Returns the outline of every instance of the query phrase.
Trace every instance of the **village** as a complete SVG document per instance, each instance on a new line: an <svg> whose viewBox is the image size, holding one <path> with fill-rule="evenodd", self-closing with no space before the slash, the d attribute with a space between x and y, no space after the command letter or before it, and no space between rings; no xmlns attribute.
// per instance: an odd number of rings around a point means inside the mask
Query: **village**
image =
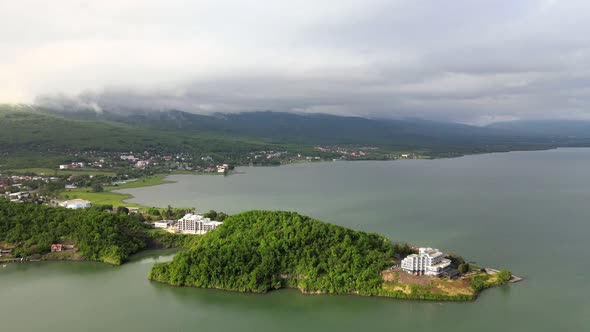
<svg viewBox="0 0 590 332"><path fill-rule="evenodd" d="M155 171L168 170L180 170L206 172L223 172L233 168L229 165L277 165L305 161L354 160L387 160L420 158L425 157L414 153L405 152L393 153L382 151L376 147L369 146L359 147L325 146L315 146L291 151L283 150L266 150L243 152L238 154L226 155L204 154L200 155L195 153L163 151L156 149L140 151L99 151L95 150L69 151L65 162L48 167L60 171L109 170L113 171L122 170L145 170L150 169ZM228 165L223 170L223 165Z"/></svg>
<svg viewBox="0 0 590 332"><path fill-rule="evenodd" d="M71 161L48 168L13 170L7 170L0 174L0 193L8 200L15 203L28 203L47 204L72 208L89 206L87 202L62 203L55 200L55 196L72 189L89 188L91 192L101 192L105 186L117 186L156 174L190 173L227 175L232 173L235 165L269 166L300 162L313 162L331 160L400 159L413 159L422 157L413 153L383 154L375 147L368 146L364 147L314 146L310 153L268 150L254 151L240 156L229 158L233 161L228 163L226 158L211 155L196 155L188 153L166 153L159 151L125 152L85 151L71 152Z"/></svg>

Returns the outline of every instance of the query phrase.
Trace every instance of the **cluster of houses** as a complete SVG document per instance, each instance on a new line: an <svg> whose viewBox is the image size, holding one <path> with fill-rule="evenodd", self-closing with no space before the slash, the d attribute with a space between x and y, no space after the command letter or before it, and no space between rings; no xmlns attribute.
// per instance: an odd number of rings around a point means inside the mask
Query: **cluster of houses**
<svg viewBox="0 0 590 332"><path fill-rule="evenodd" d="M333 147L329 147L316 146L314 149L321 152L332 153L336 153L341 155L341 158L354 157L362 157L367 155L367 152L363 150L372 150L376 149L372 147L368 147L360 148L355 150L351 150L343 148L337 147L331 148Z"/></svg>
<svg viewBox="0 0 590 332"><path fill-rule="evenodd" d="M86 168L86 163L82 162L72 162L74 163L66 164L61 164L59 165L59 169L62 170L77 169Z"/></svg>
<svg viewBox="0 0 590 332"><path fill-rule="evenodd" d="M418 252L414 254L411 254L402 260L401 264L401 268L405 271L412 274L432 276L440 276L451 273L451 260L444 258L444 254L437 249L431 248L418 248Z"/></svg>
<svg viewBox="0 0 590 332"><path fill-rule="evenodd" d="M139 169L144 169L154 165L157 165L152 158L144 159L138 158L133 155L121 155L120 158L121 160L126 161L133 165L134 168Z"/></svg>
<svg viewBox="0 0 590 332"><path fill-rule="evenodd" d="M154 227L166 230L173 233L190 234L204 234L215 229L222 224L222 222L211 220L210 218L206 218L199 214L189 213L177 220L164 220L158 221L154 223Z"/></svg>
<svg viewBox="0 0 590 332"><path fill-rule="evenodd" d="M127 162L133 167L137 169L144 169L156 166L161 162L167 163L171 163L175 164L180 168L186 169L191 167L184 166L184 162L188 161L192 158L189 156L184 154L170 155L161 155L157 154L153 155L146 151L142 153L138 154L120 154L119 159Z"/></svg>
<svg viewBox="0 0 590 332"><path fill-rule="evenodd" d="M283 156L285 156L289 153L286 151L274 151L270 150L272 151L263 151L255 152L251 153L255 160L258 159L265 159L280 158Z"/></svg>
<svg viewBox="0 0 590 332"><path fill-rule="evenodd" d="M221 164L223 165L209 166L204 170L207 172L212 172L225 173L229 171L230 169L230 168L229 164Z"/></svg>
<svg viewBox="0 0 590 332"><path fill-rule="evenodd" d="M38 176L22 175L6 175L0 174L0 190L6 190L10 188L16 188L25 190L29 190L26 187L26 182L41 182L46 183L55 182L59 181L59 178L55 177Z"/></svg>
<svg viewBox="0 0 590 332"><path fill-rule="evenodd" d="M52 244L50 248L51 252L55 252L70 251L77 252L79 248L75 248L74 245L67 245L58 243L56 244Z"/></svg>
<svg viewBox="0 0 590 332"><path fill-rule="evenodd" d="M20 202L24 202L31 198L31 194L27 191L22 191L24 192L7 193L5 196L10 202L14 202L16 203Z"/></svg>
<svg viewBox="0 0 590 332"><path fill-rule="evenodd" d="M130 167L138 169L144 169L159 165L159 164L169 162L183 162L193 160L193 156L187 153L165 154L156 153L148 151L138 152L127 151L117 152L91 151L85 151L75 154L76 157L80 156L88 159L97 160L94 162L89 162L86 167L101 168L118 168L130 166Z"/></svg>

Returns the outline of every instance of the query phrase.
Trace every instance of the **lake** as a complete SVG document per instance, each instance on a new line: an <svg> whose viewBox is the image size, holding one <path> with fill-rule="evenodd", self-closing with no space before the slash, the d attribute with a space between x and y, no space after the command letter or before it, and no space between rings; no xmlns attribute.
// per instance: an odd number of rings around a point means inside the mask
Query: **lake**
<svg viewBox="0 0 590 332"><path fill-rule="evenodd" d="M585 259L590 232L590 149L558 149L549 151L517 152L469 156L453 159L309 163L277 167L240 167L239 173L227 177L180 175L169 177L177 183L125 190L135 196L131 201L150 206L194 207L201 211L212 209L233 213L251 209L276 209L297 211L321 220L361 230L381 233L396 241L406 241L417 246L433 246L447 252L454 251L481 265L508 269L526 281L484 291L476 302L464 303L425 302L351 296L301 295L297 290L285 290L259 295L173 287L147 281L147 275L153 262L172 259L173 251L151 251L135 256L130 263L117 267L96 263L50 262L11 265L0 269L0 331L118 330L124 331L341 331L413 329L417 331L581 331L587 329L590 315L590 263Z"/></svg>

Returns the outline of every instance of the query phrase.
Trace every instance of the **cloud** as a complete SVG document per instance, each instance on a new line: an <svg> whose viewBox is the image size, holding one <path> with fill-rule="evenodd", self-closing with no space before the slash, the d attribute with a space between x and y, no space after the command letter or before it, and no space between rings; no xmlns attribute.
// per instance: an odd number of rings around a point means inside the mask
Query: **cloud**
<svg viewBox="0 0 590 332"><path fill-rule="evenodd" d="M0 96L0 102L34 102L54 107L103 109L113 111L179 109L200 113L263 110L314 112L381 117L414 117L470 123L487 123L499 119L590 118L590 43L583 32L590 30L590 24L586 17L590 4L584 1L559 1L459 0L450 2L397 0L258 1L66 1L52 2L24 0L0 2L0 70L4 78Z"/></svg>

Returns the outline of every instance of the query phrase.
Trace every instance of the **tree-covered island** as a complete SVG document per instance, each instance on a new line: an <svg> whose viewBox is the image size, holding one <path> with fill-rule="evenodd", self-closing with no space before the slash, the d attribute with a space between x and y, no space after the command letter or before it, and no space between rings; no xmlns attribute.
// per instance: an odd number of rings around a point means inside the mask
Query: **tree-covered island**
<svg viewBox="0 0 590 332"><path fill-rule="evenodd" d="M178 253L171 262L156 264L148 276L152 280L178 286L188 286L246 292L263 292L286 287L297 288L305 293L352 294L413 299L446 300L474 300L483 288L505 284L512 277L507 270L493 275L477 270L466 271L461 279L455 280L422 276L405 275L392 269L400 258L412 252L412 248L404 244L395 244L383 236L357 231L326 223L292 212L268 211L251 211L228 217L219 228L201 237L188 248ZM459 256L450 258L463 269L467 266Z"/></svg>

